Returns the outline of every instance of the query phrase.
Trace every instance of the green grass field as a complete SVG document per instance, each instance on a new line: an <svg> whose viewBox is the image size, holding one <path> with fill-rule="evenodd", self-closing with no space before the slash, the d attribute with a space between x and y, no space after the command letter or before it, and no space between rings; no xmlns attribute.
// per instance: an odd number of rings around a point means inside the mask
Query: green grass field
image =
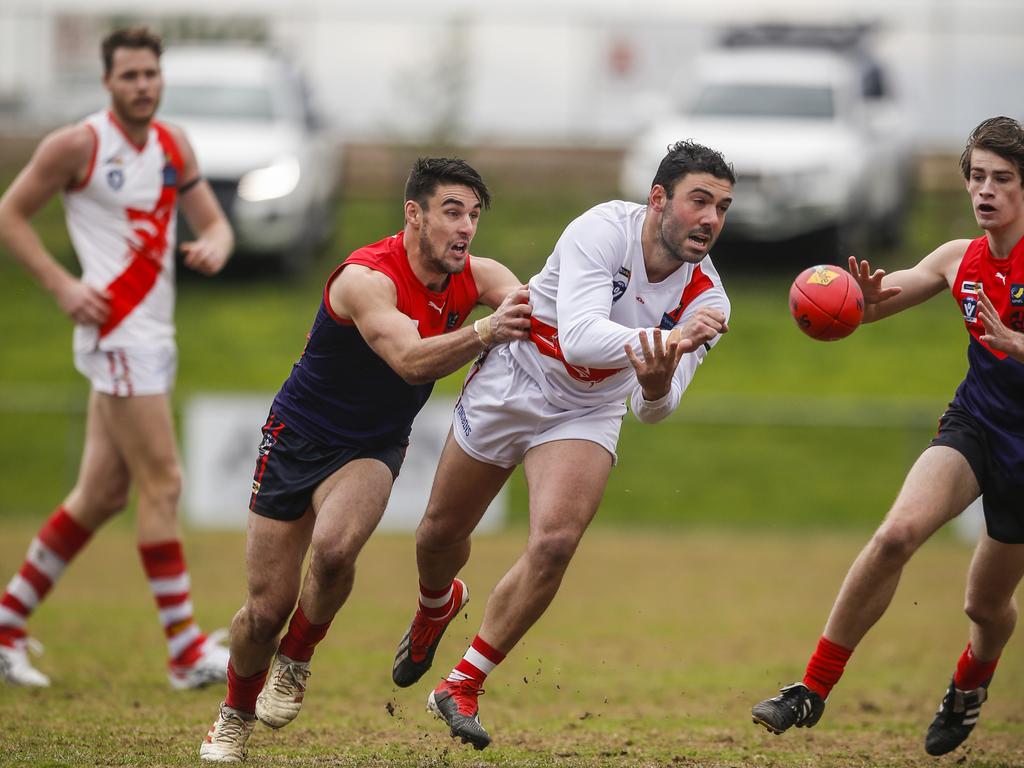
<svg viewBox="0 0 1024 768"><path fill-rule="evenodd" d="M969 548L952 541L931 541L911 563L891 609L855 654L818 727L774 737L749 722L751 704L800 676L847 565L863 542L863 535L699 532L627 532L598 528L588 533L551 610L489 679L480 710L495 743L480 754L453 741L423 707L435 671L441 676L460 656L480 621L487 592L522 549L522 531L479 538L465 574L473 596L465 615L446 634L429 677L411 689L395 689L390 680L391 656L413 610L416 583L411 537L390 535L373 538L361 558L355 591L316 654L305 707L297 721L277 733L260 726L250 741L249 764L259 766L505 766L547 768L626 766L867 768L957 765L1007 768L1024 764L1024 659L1019 642L1007 649L978 728L961 751L939 761L923 754L923 735L967 637L960 606ZM0 689L0 718L4 724L2 764L41 766L89 765L170 766L197 764L198 745L215 714L224 689L174 693L164 681L162 638L127 524L101 532L33 619L33 632L47 647L38 665L55 680L50 690ZM207 629L225 624L244 598L241 534L191 534L187 537L198 617ZM19 560L34 528L27 524L7 525L0 543L0 566L7 572Z"/></svg>

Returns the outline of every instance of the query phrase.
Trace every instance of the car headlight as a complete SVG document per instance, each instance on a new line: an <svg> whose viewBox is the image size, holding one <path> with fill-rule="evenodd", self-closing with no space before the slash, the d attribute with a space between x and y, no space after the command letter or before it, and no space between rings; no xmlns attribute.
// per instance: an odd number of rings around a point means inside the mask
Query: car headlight
<svg viewBox="0 0 1024 768"><path fill-rule="evenodd" d="M300 178L300 167L296 157L286 156L277 159L271 165L248 172L241 179L238 186L238 196L246 201L257 202L284 197L295 190Z"/></svg>

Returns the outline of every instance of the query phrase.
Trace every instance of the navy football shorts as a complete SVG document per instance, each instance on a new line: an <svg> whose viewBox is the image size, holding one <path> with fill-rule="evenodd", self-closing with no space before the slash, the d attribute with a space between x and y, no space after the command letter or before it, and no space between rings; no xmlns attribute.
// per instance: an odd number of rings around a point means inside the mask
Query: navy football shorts
<svg viewBox="0 0 1024 768"><path fill-rule="evenodd" d="M969 464L982 490L984 513L988 535L994 540L1009 544L1024 544L1024 510L1021 503L1024 498L1024 486L1019 479L1007 477L1003 469L995 462L985 428L964 409L956 405L951 404L940 419L938 433L930 445L941 445L955 449L963 455Z"/></svg>
<svg viewBox="0 0 1024 768"><path fill-rule="evenodd" d="M327 478L341 467L356 459L375 459L385 464L392 473L393 478L397 478L405 457L407 442L379 448L340 446L326 446L307 439L288 427L272 414L263 429L263 437L259 447L249 507L250 511L265 517L286 521L299 520L310 506L315 489Z"/></svg>

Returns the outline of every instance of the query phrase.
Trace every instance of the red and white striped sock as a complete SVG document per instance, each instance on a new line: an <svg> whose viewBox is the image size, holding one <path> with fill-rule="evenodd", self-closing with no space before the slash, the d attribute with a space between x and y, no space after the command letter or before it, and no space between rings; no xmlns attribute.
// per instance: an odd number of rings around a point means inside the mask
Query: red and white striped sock
<svg viewBox="0 0 1024 768"><path fill-rule="evenodd" d="M427 618L436 621L447 619L456 608L455 603L455 584L454 579L448 586L440 590L432 590L426 587L420 581L419 588L419 612Z"/></svg>
<svg viewBox="0 0 1024 768"><path fill-rule="evenodd" d="M476 635L461 661L455 667L446 679L453 682L471 680L480 685L499 663L504 660L506 654L494 648Z"/></svg>
<svg viewBox="0 0 1024 768"><path fill-rule="evenodd" d="M158 607L159 619L165 634L171 664L180 665L192 664L199 656L206 637L194 621L192 604L190 598L190 579L186 567L182 546L178 539L154 544L138 545L145 572Z"/></svg>
<svg viewBox="0 0 1024 768"><path fill-rule="evenodd" d="M998 655L994 660L984 661L975 658L971 644L968 643L957 664L954 676L954 684L957 689L964 691L976 689L984 682L992 677L999 660Z"/></svg>
<svg viewBox="0 0 1024 768"><path fill-rule="evenodd" d="M0 602L0 645L13 646L25 638L27 620L63 573L69 563L88 541L93 533L71 518L64 507L58 507L45 523L30 544L26 557L21 567L8 584Z"/></svg>

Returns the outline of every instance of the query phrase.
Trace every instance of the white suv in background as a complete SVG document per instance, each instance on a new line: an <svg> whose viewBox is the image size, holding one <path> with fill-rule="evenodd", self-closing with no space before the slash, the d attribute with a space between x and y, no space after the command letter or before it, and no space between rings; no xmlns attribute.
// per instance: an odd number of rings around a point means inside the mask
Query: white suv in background
<svg viewBox="0 0 1024 768"><path fill-rule="evenodd" d="M287 272L301 272L332 232L336 192L340 181L340 142L325 129L312 104L306 82L286 60L264 48L230 44L214 46L177 46L164 53L161 62L166 84L159 117L184 127L197 155L198 163L234 227L239 259L256 258L274 261Z"/></svg>
<svg viewBox="0 0 1024 768"><path fill-rule="evenodd" d="M914 176L905 125L865 96L863 72L849 58L833 51L807 48L761 46L717 49L699 57L694 68L687 71L688 98L681 112L656 121L631 144L625 156L621 179L624 195L644 202L656 169L669 143L688 138L721 151L736 171L737 185L725 232L730 237L774 243L808 235L816 239L821 258L840 258L849 247L859 247L868 241L890 245L899 239Z"/></svg>

